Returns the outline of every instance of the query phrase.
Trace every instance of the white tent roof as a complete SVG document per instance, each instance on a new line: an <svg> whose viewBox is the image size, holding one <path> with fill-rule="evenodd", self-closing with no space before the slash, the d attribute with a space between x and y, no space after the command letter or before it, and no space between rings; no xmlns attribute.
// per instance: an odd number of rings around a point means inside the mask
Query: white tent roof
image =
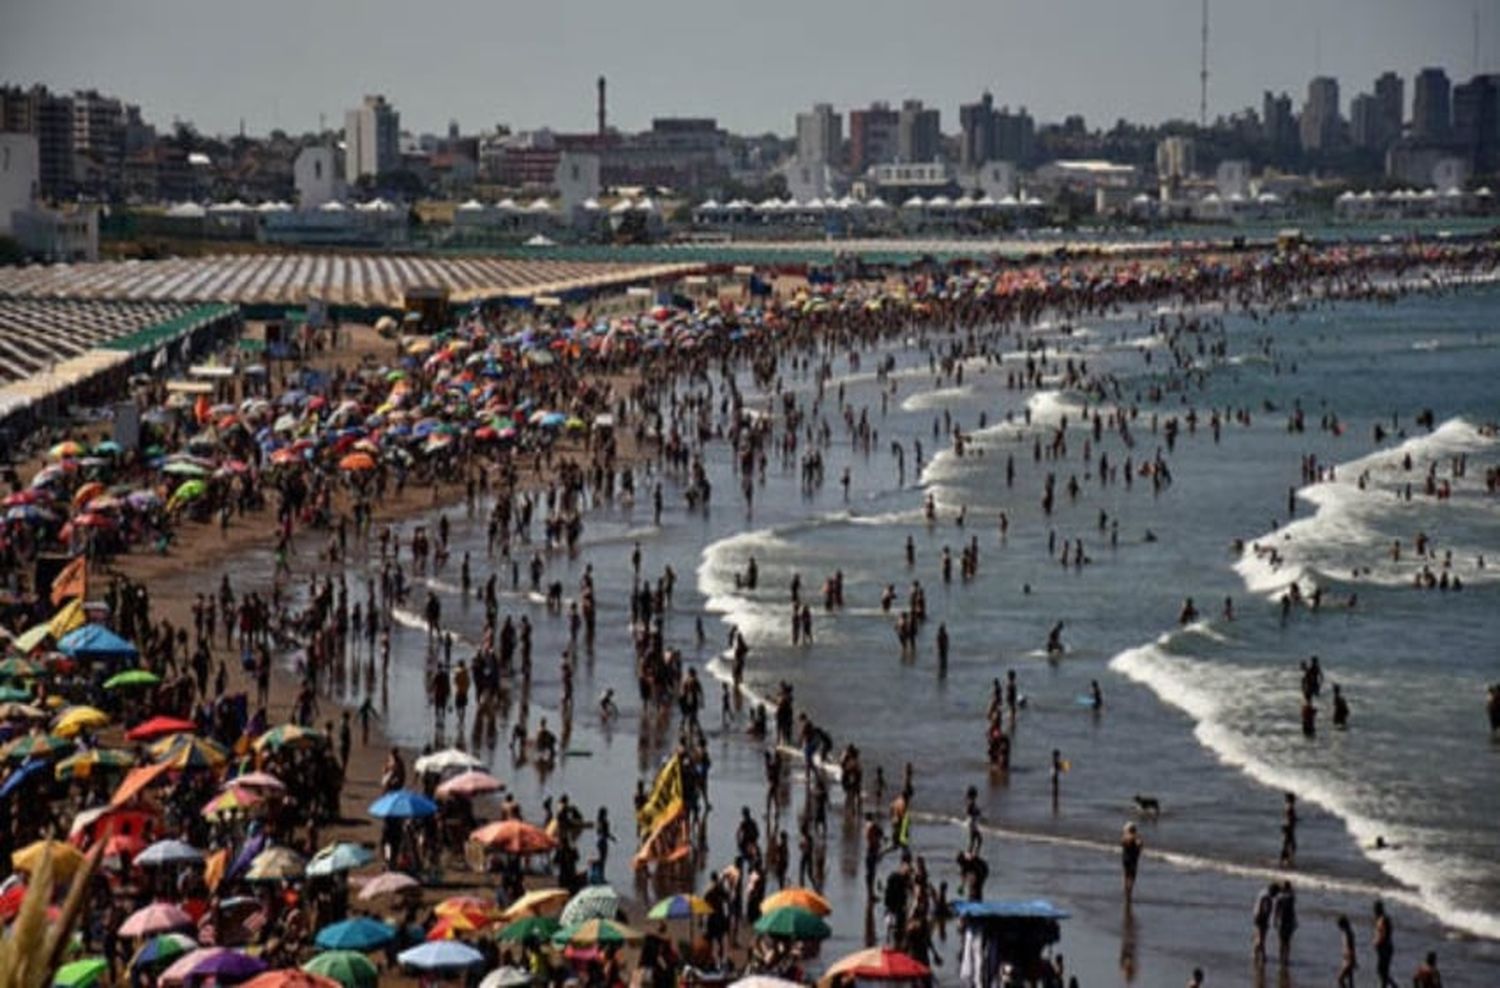
<svg viewBox="0 0 1500 988"><path fill-rule="evenodd" d="M464 202L456 208L460 211L464 211L468 212L477 211L481 211L485 208L483 203L475 199L471 199Z"/></svg>
<svg viewBox="0 0 1500 988"><path fill-rule="evenodd" d="M997 205L996 201L987 193L974 203L977 208L991 208Z"/></svg>
<svg viewBox="0 0 1500 988"><path fill-rule="evenodd" d="M634 208L633 202L628 198L623 198L612 206L610 212L617 214L622 214L628 212Z"/></svg>
<svg viewBox="0 0 1500 988"><path fill-rule="evenodd" d="M539 197L533 200L527 208L531 211L536 212L547 212L551 210L551 206L547 199Z"/></svg>
<svg viewBox="0 0 1500 988"><path fill-rule="evenodd" d="M1143 192L1138 194L1132 198L1131 203L1142 205L1149 204L1152 202L1151 197L1147 194Z"/></svg>
<svg viewBox="0 0 1500 988"><path fill-rule="evenodd" d="M357 210L365 212L390 212L396 208L389 202L380 197L375 199L355 206Z"/></svg>
<svg viewBox="0 0 1500 988"><path fill-rule="evenodd" d="M332 200L322 204L319 209L325 212L340 212L345 211L347 207L342 203L336 200Z"/></svg>
<svg viewBox="0 0 1500 988"><path fill-rule="evenodd" d="M1007 194L999 200L998 205L1005 208L1012 208L1020 205L1019 200L1013 195Z"/></svg>
<svg viewBox="0 0 1500 988"><path fill-rule="evenodd" d="M657 211L657 207L653 200L649 197L645 197L637 202L635 208L640 211L651 213Z"/></svg>
<svg viewBox="0 0 1500 988"><path fill-rule="evenodd" d="M220 212L224 213L233 212L242 212L247 211L251 208L245 203L237 198L226 202L216 203L210 205L207 209L208 212Z"/></svg>
<svg viewBox="0 0 1500 988"><path fill-rule="evenodd" d="M767 212L780 210L782 207L780 200L773 198L768 198L763 200L755 206L756 209Z"/></svg>
<svg viewBox="0 0 1500 988"><path fill-rule="evenodd" d="M815 196L801 205L802 209L815 211L825 209L825 204L821 198Z"/></svg>
<svg viewBox="0 0 1500 988"><path fill-rule="evenodd" d="M513 198L507 197L499 202L496 206L497 209L503 211L514 211L518 209L518 205Z"/></svg>
<svg viewBox="0 0 1500 988"><path fill-rule="evenodd" d="M1027 194L1023 194L1021 201L1022 206L1032 207L1043 206L1044 202L1040 198Z"/></svg>
<svg viewBox="0 0 1500 988"><path fill-rule="evenodd" d="M590 197L585 200L581 205L584 210L593 212L600 211L602 207L600 203L596 198Z"/></svg>
<svg viewBox="0 0 1500 988"><path fill-rule="evenodd" d="M945 195L940 194L931 198L928 202L928 207L939 208L946 208L953 205L952 200Z"/></svg>
<svg viewBox="0 0 1500 988"><path fill-rule="evenodd" d="M874 210L881 210L889 208L888 204L880 197L876 196L865 203L866 208Z"/></svg>
<svg viewBox="0 0 1500 988"><path fill-rule="evenodd" d="M554 241L542 234L537 234L527 239L524 243L525 246L551 246L556 245Z"/></svg>
<svg viewBox="0 0 1500 988"><path fill-rule="evenodd" d="M201 218L205 216L207 211L200 205L194 202L182 202L172 206L166 211L166 215L173 218Z"/></svg>
<svg viewBox="0 0 1500 988"><path fill-rule="evenodd" d="M277 212L289 212L292 208L288 203L281 201L268 201L260 204L255 208L261 213Z"/></svg>
<svg viewBox="0 0 1500 988"><path fill-rule="evenodd" d="M972 209L975 205L975 201L970 195L963 194L953 202L954 207L960 209Z"/></svg>
<svg viewBox="0 0 1500 988"><path fill-rule="evenodd" d="M699 205L698 209L705 212L715 212L723 208L715 199L710 198Z"/></svg>
<svg viewBox="0 0 1500 988"><path fill-rule="evenodd" d="M1279 196L1273 192L1266 191L1260 194L1257 198L1257 202L1264 204L1272 204L1279 203L1281 200Z"/></svg>
<svg viewBox="0 0 1500 988"><path fill-rule="evenodd" d="M914 195L902 204L903 208L914 209L922 209L926 204L920 196Z"/></svg>

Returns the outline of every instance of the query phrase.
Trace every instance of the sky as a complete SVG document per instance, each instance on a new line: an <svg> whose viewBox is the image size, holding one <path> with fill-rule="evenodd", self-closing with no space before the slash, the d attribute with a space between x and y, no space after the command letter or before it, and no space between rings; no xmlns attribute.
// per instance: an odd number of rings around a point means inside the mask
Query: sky
<svg viewBox="0 0 1500 988"><path fill-rule="evenodd" d="M1201 0L552 0L244 0L0 0L0 82L98 89L142 106L145 118L163 128L182 118L208 133L291 131L341 126L343 111L367 93L382 92L397 106L404 130L440 132L455 118L467 134L505 123L516 129L592 130L596 76L608 77L610 123L625 130L645 129L653 116L713 116L732 132L792 134L795 113L823 100L844 111L879 99L919 98L941 110L944 131L958 130L957 107L989 88L1000 105L1024 106L1043 122L1080 112L1092 128L1123 118L1149 123L1197 117ZM1473 74L1477 36L1481 71L1500 71L1500 0L1211 0L1209 116L1260 106L1263 89L1287 90L1300 106L1309 78L1320 73L1338 77L1344 104L1387 68L1409 78L1424 65L1442 65L1456 81Z"/></svg>

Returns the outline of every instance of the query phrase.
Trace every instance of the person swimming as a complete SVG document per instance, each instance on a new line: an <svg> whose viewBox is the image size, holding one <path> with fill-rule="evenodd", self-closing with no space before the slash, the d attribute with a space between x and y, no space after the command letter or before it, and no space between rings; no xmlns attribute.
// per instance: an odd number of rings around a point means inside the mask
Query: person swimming
<svg viewBox="0 0 1500 988"><path fill-rule="evenodd" d="M1064 621L1057 621L1049 633L1046 646L1047 655L1055 656L1064 653L1065 649L1061 636L1064 628Z"/></svg>

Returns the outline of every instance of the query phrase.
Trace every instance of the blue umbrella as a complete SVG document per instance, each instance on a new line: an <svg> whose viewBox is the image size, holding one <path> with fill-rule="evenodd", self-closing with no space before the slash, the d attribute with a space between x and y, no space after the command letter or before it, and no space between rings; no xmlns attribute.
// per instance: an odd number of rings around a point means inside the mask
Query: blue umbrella
<svg viewBox="0 0 1500 988"><path fill-rule="evenodd" d="M434 816L437 811L437 806L433 801L418 793L407 790L396 790L385 794L373 802L369 808L370 814L377 818L410 818Z"/></svg>
<svg viewBox="0 0 1500 988"><path fill-rule="evenodd" d="M340 842L321 849L312 859L306 869L306 874L315 877L324 877L361 867L375 859L373 852L359 844L347 842Z"/></svg>
<svg viewBox="0 0 1500 988"><path fill-rule="evenodd" d="M101 625L97 624L87 624L64 636L58 643L58 650L71 658L82 660L100 660L104 661L125 660L133 661L140 656L135 646Z"/></svg>
<svg viewBox="0 0 1500 988"><path fill-rule="evenodd" d="M362 952L381 948L395 939L395 930L389 925L367 917L359 917L335 923L320 929L315 938L315 944L323 950L352 950Z"/></svg>
<svg viewBox="0 0 1500 988"><path fill-rule="evenodd" d="M31 759L26 762L9 776L0 787L0 799L6 799L16 790L20 788L31 777L47 768L49 763L43 759Z"/></svg>
<svg viewBox="0 0 1500 988"><path fill-rule="evenodd" d="M397 956L401 965L425 972L468 969L484 962L484 956L478 950L459 941L441 940L427 942L402 952Z"/></svg>

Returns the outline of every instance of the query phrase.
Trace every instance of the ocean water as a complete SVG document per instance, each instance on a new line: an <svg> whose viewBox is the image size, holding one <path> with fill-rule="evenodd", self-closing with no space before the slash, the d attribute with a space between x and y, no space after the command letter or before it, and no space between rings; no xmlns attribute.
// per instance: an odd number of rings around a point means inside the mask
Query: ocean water
<svg viewBox="0 0 1500 988"><path fill-rule="evenodd" d="M1145 312L1027 331L1026 340L1046 342L1050 388L1011 391L1005 375L1025 361L1014 334L988 341L1001 360L967 359L962 384L929 372L927 346L950 340L941 334L889 343L898 368L882 412L882 383L838 358L820 410L831 428L823 486L808 492L775 453L747 511L722 442L703 451L716 493L709 511L687 511L673 479L665 476L668 509L657 527L647 503L601 505L589 515L579 558L550 557L547 579L562 579L571 599L586 563L599 581L600 641L580 665L575 745L590 751L546 779L509 763L501 745L493 757L524 798L569 787L627 821L634 774L647 774L670 740L639 711L627 634L630 551L639 542L650 576L671 565L679 579L667 637L712 677L728 679L721 649L731 624L748 637L747 684L752 701L789 682L801 709L896 786L905 762L915 770L919 846L951 854L967 786L979 786L999 894L1054 897L1092 937L1082 962L1116 963L1099 945L1120 932L1117 879L1106 874L1136 793L1161 800L1161 819L1143 823L1150 868L1168 873L1142 892L1162 917L1144 948L1177 960L1242 958L1256 888L1286 876L1315 901L1303 913L1364 917L1377 895L1399 908L1402 958L1441 944L1447 966L1482 984L1500 981L1500 751L1485 724L1484 685L1500 680L1500 494L1485 492L1485 471L1500 468L1500 288L1480 285L1387 307L1357 302L1254 319L1235 313L1171 351ZM458 595L457 558L471 551L478 585L485 577L483 520L456 520L454 558L441 573L421 575L398 632L386 725L406 745L431 739L431 714L421 706L421 593L437 592L465 650L479 636L483 607ZM524 584L512 593L504 567L502 612L530 614L538 629L531 717L554 716L566 620L548 615ZM986 713L993 681L1014 669L1027 701L1017 720L1010 777L992 775L985 760ZM715 785L758 806L759 752L733 724L716 733ZM903 659L879 595L891 583L901 604L914 579L925 589L929 619L914 654ZM1301 734L1299 664L1316 654L1326 674L1316 737ZM1303 807L1296 870L1277 868L1282 792L1296 791ZM1155 492L1149 478L1100 484L1100 453L1114 465L1164 458L1173 481ZM857 834L850 823L830 851L838 887L857 902ZM788 587L796 574L814 610L814 643L791 645ZM879 432L868 453L852 447L834 398L838 386ZM1063 389L1060 363L1071 358L1111 384L1105 394ZM1131 448L1107 425L1096 443L1085 416L1134 410ZM835 570L843 573L846 607L825 613L818 588ZM1282 609L1277 599L1294 581L1305 594L1322 587L1322 607ZM1463 590L1414 589L1421 566L1462 579ZM1347 732L1331 726L1331 684L1339 683L1353 711ZM1047 764L1054 747L1071 763L1053 807ZM613 687L623 716L600 726L591 702ZM783 382L809 404L817 389L812 372L787 370ZM946 673L939 672L932 638L942 622L953 639ZM976 578L960 580L958 556L971 538L980 551ZM1063 541L1081 540L1089 562L1077 568L1057 562ZM959 458L942 426L945 413L972 438ZM856 947L865 933L857 921L835 923L837 937ZM1043 647L1058 620L1067 651L1052 661ZM1333 468L1332 479L1307 483L1302 458ZM734 581L753 556L760 574L753 593ZM1094 680L1106 699L1097 715L1079 701ZM1043 477L1058 478L1052 515L1042 513ZM1035 458L1061 428L1067 455ZM1429 465L1452 496L1423 493ZM906 485L899 485L892 442L906 448ZM953 581L944 583L938 560L945 545L953 554ZM1201 617L1181 626L1178 611L1191 596ZM1182 429L1169 452L1164 422L1175 415ZM1313 941L1335 952L1331 918ZM1227 414L1217 441L1207 424L1212 409ZM1305 431L1288 429L1293 408L1303 409ZM1430 558L1416 558L1418 532L1430 540ZM727 860L732 807L717 851ZM908 569L902 544L911 537L917 561ZM708 644L695 644L694 620L703 620ZM753 407L772 407L742 380ZM847 500L837 479L847 466L852 477ZM719 724L714 692L705 720Z"/></svg>

